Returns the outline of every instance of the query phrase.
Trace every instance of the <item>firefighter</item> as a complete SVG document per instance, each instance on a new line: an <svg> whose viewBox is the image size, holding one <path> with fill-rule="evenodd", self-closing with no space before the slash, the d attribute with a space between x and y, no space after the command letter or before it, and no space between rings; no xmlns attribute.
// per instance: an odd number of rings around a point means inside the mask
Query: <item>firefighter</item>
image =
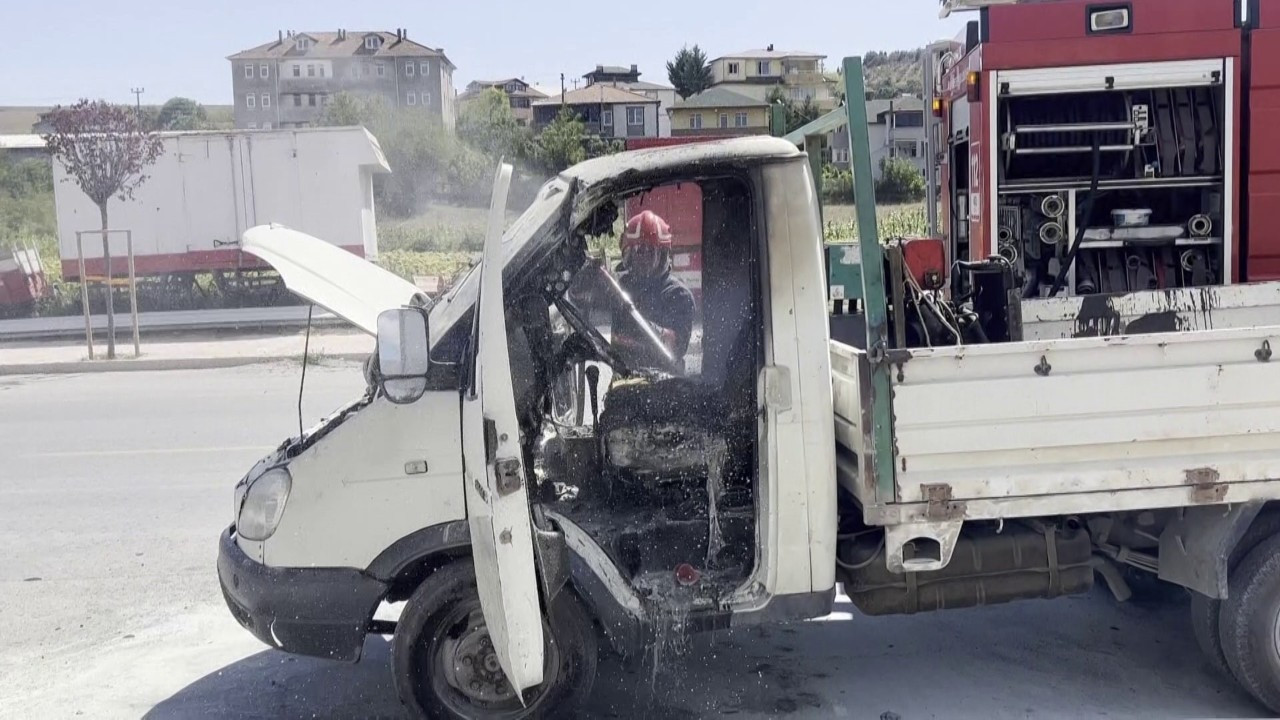
<svg viewBox="0 0 1280 720"><path fill-rule="evenodd" d="M656 213L646 209L629 219L621 238L622 259L619 267L619 283L640 315L645 319L675 359L675 370L683 372L683 359L688 349L695 313L694 298L689 289L671 274L671 258L672 236L669 225ZM624 302L616 305L613 312L612 342L645 366L662 367L660 355L647 335L633 319L629 309Z"/></svg>

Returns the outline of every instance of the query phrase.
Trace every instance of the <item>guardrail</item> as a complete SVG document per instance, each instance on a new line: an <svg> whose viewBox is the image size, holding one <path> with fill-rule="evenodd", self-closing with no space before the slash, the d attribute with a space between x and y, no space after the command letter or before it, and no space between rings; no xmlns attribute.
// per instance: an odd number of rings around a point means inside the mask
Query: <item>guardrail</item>
<svg viewBox="0 0 1280 720"><path fill-rule="evenodd" d="M308 306L153 312L139 313L139 328L144 331L217 330L255 330L306 327ZM0 341L35 340L69 338L84 338L85 332L83 315L73 316L0 320ZM339 326L347 324L344 320L318 308L312 315L312 326ZM95 335L106 330L106 315L94 315L92 319ZM129 330L118 326L117 333Z"/></svg>

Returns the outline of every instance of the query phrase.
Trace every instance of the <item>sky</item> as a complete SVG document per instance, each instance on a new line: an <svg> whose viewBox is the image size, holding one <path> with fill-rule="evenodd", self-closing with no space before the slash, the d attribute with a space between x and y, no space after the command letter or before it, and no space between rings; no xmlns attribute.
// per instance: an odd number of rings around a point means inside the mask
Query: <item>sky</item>
<svg viewBox="0 0 1280 720"><path fill-rule="evenodd" d="M370 2L351 0L313 0L303 3L274 0L62 0L52 5L2 0L6 42L0 44L0 105L49 105L72 102L82 97L133 102L132 88L145 88L142 103L159 103L179 94L207 104L231 104L230 54L274 40L278 30L408 30L410 38L432 47L441 47L456 66L453 83L460 91L471 79L519 76L538 84L555 88L563 71L567 85L598 64L639 65L643 80L667 83L665 64L683 45L698 44L711 58L773 43L777 49L813 51L827 55L827 69L836 69L842 57L874 50L910 49L959 33L966 16L938 20L936 0L809 0L808 4L751 0L646 0L628 8L624 3L557 0Z"/></svg>

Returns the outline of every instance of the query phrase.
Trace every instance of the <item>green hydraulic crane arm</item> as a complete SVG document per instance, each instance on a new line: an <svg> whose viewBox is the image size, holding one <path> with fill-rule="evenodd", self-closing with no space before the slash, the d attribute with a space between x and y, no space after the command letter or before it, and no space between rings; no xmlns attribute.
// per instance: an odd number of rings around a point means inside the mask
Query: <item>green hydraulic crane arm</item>
<svg viewBox="0 0 1280 720"><path fill-rule="evenodd" d="M879 241L866 107L863 65L860 57L846 57L843 62L850 159L852 170L858 227L862 294L867 336L866 345L871 373L870 399L872 462L861 462L862 468L874 468L874 477L862 480L874 484L877 505L895 502L895 491L891 377L886 352L888 348L887 306L883 251Z"/></svg>

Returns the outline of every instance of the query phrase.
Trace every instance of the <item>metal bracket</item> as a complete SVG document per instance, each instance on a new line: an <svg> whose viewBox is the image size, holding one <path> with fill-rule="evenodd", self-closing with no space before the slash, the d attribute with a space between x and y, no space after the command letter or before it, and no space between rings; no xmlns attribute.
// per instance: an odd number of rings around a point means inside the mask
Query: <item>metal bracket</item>
<svg viewBox="0 0 1280 720"><path fill-rule="evenodd" d="M885 531L886 559L887 568L894 573L922 572L940 570L950 562L963 523L962 519L953 521L912 523L886 526ZM905 559L905 545L924 540L935 542L938 550L936 557L921 556Z"/></svg>
<svg viewBox="0 0 1280 720"><path fill-rule="evenodd" d="M1038 364L1034 368L1035 373L1040 376L1045 377L1051 373L1052 367L1048 362L1046 357L1042 355Z"/></svg>
<svg viewBox="0 0 1280 720"><path fill-rule="evenodd" d="M494 463L495 473L495 488L499 497L504 497L516 491L522 487L521 464L518 458L499 459Z"/></svg>
<svg viewBox="0 0 1280 720"><path fill-rule="evenodd" d="M1207 505L1183 509L1166 527L1159 538L1158 576L1162 579L1201 593L1211 598L1225 598L1227 594L1228 564L1231 553L1263 506L1262 502L1233 505Z"/></svg>
<svg viewBox="0 0 1280 720"><path fill-rule="evenodd" d="M926 516L929 520L940 521L953 519L963 514L963 505L952 500L952 489L950 485L944 484L926 484L921 486L921 491L927 503Z"/></svg>
<svg viewBox="0 0 1280 720"><path fill-rule="evenodd" d="M1255 350L1254 357L1260 362L1269 362L1272 357L1272 350L1268 340L1264 340L1260 348Z"/></svg>

